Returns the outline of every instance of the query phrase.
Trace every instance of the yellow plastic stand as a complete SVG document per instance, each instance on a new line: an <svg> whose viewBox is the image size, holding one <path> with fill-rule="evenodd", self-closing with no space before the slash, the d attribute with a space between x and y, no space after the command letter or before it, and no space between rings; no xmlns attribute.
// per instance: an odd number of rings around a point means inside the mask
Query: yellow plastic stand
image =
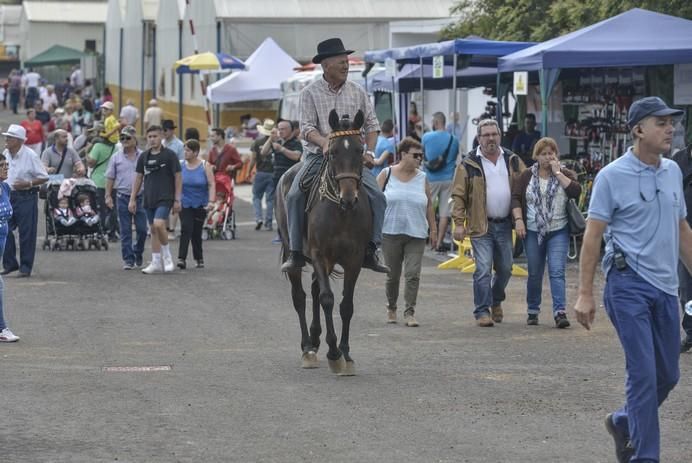
<svg viewBox="0 0 692 463"><path fill-rule="evenodd" d="M459 250L459 254L455 255L450 259L438 265L438 269L462 269L470 264L473 265L473 258L469 257L471 254L471 244L470 240L467 236L462 243L455 239L454 242ZM454 222L452 220L452 235L453 235L455 228Z"/></svg>
<svg viewBox="0 0 692 463"><path fill-rule="evenodd" d="M438 265L438 269L458 269L463 273L471 273L475 272L475 263L472 256L472 246L469 238L465 237L464 242L454 241L459 249L459 254L444 262ZM529 275L528 274L527 270L513 263L512 270L512 275L524 277ZM516 235L513 229L512 234L512 243L514 244L516 240ZM452 221L452 234L454 231L454 224Z"/></svg>

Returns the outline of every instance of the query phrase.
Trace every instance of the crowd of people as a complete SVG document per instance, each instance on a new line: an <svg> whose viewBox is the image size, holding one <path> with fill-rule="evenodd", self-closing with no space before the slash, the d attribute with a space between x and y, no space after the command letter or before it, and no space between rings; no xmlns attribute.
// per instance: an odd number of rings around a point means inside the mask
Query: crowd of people
<svg viewBox="0 0 692 463"><path fill-rule="evenodd" d="M275 189L282 175L301 159L304 164L286 196L289 250L281 271L297 270L305 265L303 245L306 194L300 182L318 172L329 149L329 102L337 101L339 114L363 113L364 165L361 181L372 207L373 229L362 267L385 274L386 323L396 323L400 282L404 276L404 324L410 327L420 326L415 314L425 245L441 250L449 228L455 241L469 241L475 265L473 277L473 315L478 326L486 329L504 321L503 306L513 266L513 233L523 242L528 266L525 301L527 326L538 326L542 300L542 284L547 262L554 325L561 330L569 327L565 274L570 232L569 201L580 196L582 188L574 172L562 166L557 142L535 130L535 116L527 115L524 131L515 138L511 150L503 146L501 129L493 118L478 121L475 148L462 154L457 113L449 123L443 112L435 112L427 127L413 104L410 111L408 136L397 143L397 131L391 119L379 122L363 89L347 80L349 52L338 38L319 43L314 62L322 64L324 78L308 85L301 94L301 121L254 121L251 168L256 172L252 190L256 230L273 230ZM182 141L176 137L176 126L151 99L143 117L145 141L140 149L136 127L141 114L130 100L116 114L110 92L96 93L77 67L60 88L44 84L37 72L10 73L6 94L14 114L23 100L27 118L4 131L6 148L0 160L0 248L3 252L3 275L17 271L20 278L31 276L36 244L39 188L44 184L88 177L98 193L96 208L104 235L120 241L124 271L140 267L145 275L175 270L169 235L181 221L177 268L186 269L190 244L196 268L204 268L202 236L204 225L217 220L225 205L234 173L242 167L241 157L220 128L211 130L211 149L202 157L199 133L189 128ZM606 417L606 429L614 439L618 461L659 461L658 407L679 380L678 355L692 348L692 317L685 315L682 324L687 336L679 343L680 308L692 295L692 146L668 159L660 155L670 150L674 120L683 112L668 107L660 98L648 97L631 104L628 123L635 143L627 153L601 170L593 186L581 254L579 289L575 310L578 322L589 330L594 319L593 281L604 235L605 308L621 341L627 361L626 405ZM55 213L67 220L87 217L88 202L73 204L59 196ZM17 341L2 317L2 282L0 278L0 342ZM144 267L146 236L151 235L151 262ZM19 236L20 260L16 258L15 227Z"/></svg>

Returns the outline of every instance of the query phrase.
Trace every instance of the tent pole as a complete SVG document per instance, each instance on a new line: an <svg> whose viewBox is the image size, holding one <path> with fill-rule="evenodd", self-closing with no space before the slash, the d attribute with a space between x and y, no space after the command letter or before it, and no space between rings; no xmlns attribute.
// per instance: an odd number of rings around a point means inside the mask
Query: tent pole
<svg viewBox="0 0 692 463"><path fill-rule="evenodd" d="M145 103L144 91L145 93L145 59L146 37L146 23L142 20L142 38L141 61L141 82L140 103L140 107L143 115L145 111L144 101ZM144 117L140 117L140 127L141 133L144 133Z"/></svg>
<svg viewBox="0 0 692 463"><path fill-rule="evenodd" d="M458 108L457 107L457 63L458 55L455 53L453 57L453 90L452 88L453 105L452 120L453 134L456 135L455 132L456 132L458 123L455 119ZM461 143L461 140L458 141Z"/></svg>
<svg viewBox="0 0 692 463"><path fill-rule="evenodd" d="M548 129L547 125L548 121L548 98L549 98L547 90L547 77L545 69L541 69L540 72L543 78L540 81L541 96L542 116L542 123L541 130L544 137L548 136Z"/></svg>
<svg viewBox="0 0 692 463"><path fill-rule="evenodd" d="M424 111L425 107L424 88L424 77L423 60L423 56L419 57L420 71L420 82L421 104L421 108L419 116L421 119L421 134L424 130Z"/></svg>

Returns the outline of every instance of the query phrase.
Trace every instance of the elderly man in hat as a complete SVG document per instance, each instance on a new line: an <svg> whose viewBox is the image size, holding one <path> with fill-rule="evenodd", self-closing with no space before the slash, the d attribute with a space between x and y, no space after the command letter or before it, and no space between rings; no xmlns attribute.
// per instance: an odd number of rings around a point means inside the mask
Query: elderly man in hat
<svg viewBox="0 0 692 463"><path fill-rule="evenodd" d="M364 113L365 121L361 130L364 134L367 147L363 161L371 166L373 161L373 152L380 128L374 111L367 94L361 86L347 80L349 68L348 56L354 50L346 50L340 38L332 38L318 44L318 54L313 57L313 62L322 65L323 77L305 87L300 93L300 118L301 132L305 149L305 163L295 179L287 196L288 222L290 245L290 255L282 267L282 271L287 271L304 266L305 262L302 250L306 195L300 188L301 179L305 176L314 176L319 170L328 148L328 137L331 130L329 123L329 113L333 108L340 116L347 115L353 118L360 109ZM386 206L386 200L370 170L364 169L362 175L362 181L368 195L373 212L373 234L362 266L378 272L387 273L389 268L381 262L379 247L382 237L382 228ZM312 162L313 158L320 161Z"/></svg>
<svg viewBox="0 0 692 463"><path fill-rule="evenodd" d="M35 152L24 145L26 138L25 129L19 125L12 124L4 134L6 147L4 154L9 163L9 173L6 181L11 187L10 200L13 209L13 213L9 223L10 231L18 227L20 250L20 262L17 261L14 233L9 233L7 238L3 258L3 269L0 274L4 275L19 270L19 277L30 277L33 267L37 234L38 212L38 186L48 181L48 175L44 166Z"/></svg>
<svg viewBox="0 0 692 463"><path fill-rule="evenodd" d="M626 372L625 405L613 413L607 415L605 425L615 442L616 456L619 462L658 462L660 455L660 437L658 409L679 380L680 312L678 297L678 259L692 272L692 230L687 222L681 170L675 162L662 156L671 149L675 121L684 111L670 108L659 97L647 97L633 103L628 112L628 123L634 143L625 154L602 169L595 178L580 258L580 284L575 308L578 321L588 330L593 324L596 308L593 292L593 278L600 255L602 237L605 231L605 253L602 264L606 280L604 291L605 309L617 333L624 351Z"/></svg>
<svg viewBox="0 0 692 463"><path fill-rule="evenodd" d="M273 180L273 161L271 152L264 152L262 148L273 137L277 142L278 136L274 121L270 119L265 119L263 124L256 127L259 134L258 138L253 142L250 149L252 154L252 158L249 171L256 167L256 171L253 183L253 205L255 213L256 225L255 230L259 230L264 223L265 230L272 230L273 206L274 185ZM263 221L262 200L264 196L266 203L266 213Z"/></svg>

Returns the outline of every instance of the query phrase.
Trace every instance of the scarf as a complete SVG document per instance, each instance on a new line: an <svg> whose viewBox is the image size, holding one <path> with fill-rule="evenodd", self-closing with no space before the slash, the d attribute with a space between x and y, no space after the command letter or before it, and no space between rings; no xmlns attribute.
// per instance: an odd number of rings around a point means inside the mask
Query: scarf
<svg viewBox="0 0 692 463"><path fill-rule="evenodd" d="M554 175L550 175L545 195L541 195L540 187L538 162L530 167L532 174L526 194L527 203L532 205L536 213L535 218L538 231L538 244L541 245L548 232L548 228L553 216L553 202L559 186L559 182Z"/></svg>

